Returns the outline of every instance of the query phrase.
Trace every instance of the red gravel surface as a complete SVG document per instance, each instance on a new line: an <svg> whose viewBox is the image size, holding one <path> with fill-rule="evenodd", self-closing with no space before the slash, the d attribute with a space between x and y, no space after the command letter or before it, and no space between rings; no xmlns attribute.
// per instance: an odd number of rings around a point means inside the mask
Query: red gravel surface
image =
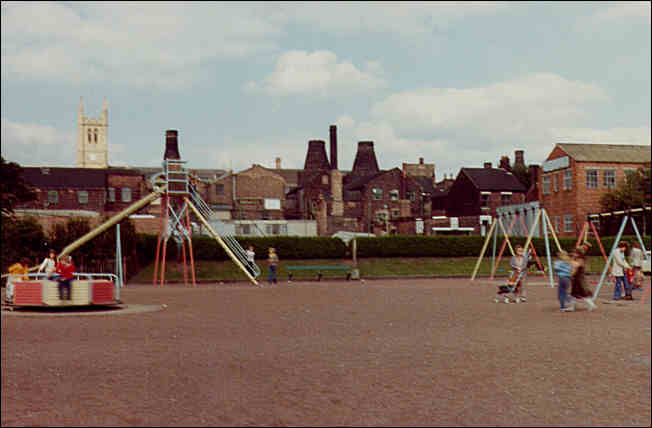
<svg viewBox="0 0 652 428"><path fill-rule="evenodd" d="M114 312L96 316L4 313L2 317L2 426L550 426L649 426L651 422L650 303L639 304L642 292L635 292L635 302L604 304L612 289L604 286L597 310L560 313L554 288L531 284L527 304L493 303L496 287L481 279L413 279L401 280L294 282L261 289L244 283L154 287L150 285L129 285L121 290L124 303L134 305L168 305L160 311L136 313Z"/></svg>

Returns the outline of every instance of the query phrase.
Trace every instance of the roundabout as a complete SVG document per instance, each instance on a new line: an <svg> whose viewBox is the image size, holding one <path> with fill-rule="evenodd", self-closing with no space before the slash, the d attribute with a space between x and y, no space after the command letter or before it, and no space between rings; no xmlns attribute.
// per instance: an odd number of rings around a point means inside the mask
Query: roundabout
<svg viewBox="0 0 652 428"><path fill-rule="evenodd" d="M122 304L107 306L100 305L84 306L73 306L67 307L63 306L45 307L15 307L3 304L1 313L2 317L9 316L40 317L66 317L89 316L121 315L142 313L155 312L165 309L168 305L160 304Z"/></svg>

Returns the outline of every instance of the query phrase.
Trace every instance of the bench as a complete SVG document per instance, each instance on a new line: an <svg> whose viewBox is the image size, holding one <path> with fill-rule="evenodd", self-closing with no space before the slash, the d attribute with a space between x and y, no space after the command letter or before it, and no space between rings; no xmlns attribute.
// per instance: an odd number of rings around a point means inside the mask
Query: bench
<svg viewBox="0 0 652 428"><path fill-rule="evenodd" d="M342 265L298 265L296 266L286 266L288 273L288 282L292 281L292 276L294 271L317 271L317 278L319 282L323 276L322 271L347 271L347 280L351 280L352 269L350 266Z"/></svg>

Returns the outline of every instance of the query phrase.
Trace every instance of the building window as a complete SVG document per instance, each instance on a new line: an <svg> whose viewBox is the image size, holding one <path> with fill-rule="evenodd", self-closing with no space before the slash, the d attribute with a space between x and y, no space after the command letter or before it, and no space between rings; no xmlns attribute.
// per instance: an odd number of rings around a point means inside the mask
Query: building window
<svg viewBox="0 0 652 428"><path fill-rule="evenodd" d="M400 217L400 210L396 209L393 209L392 212L392 216L393 218L397 218Z"/></svg>
<svg viewBox="0 0 652 428"><path fill-rule="evenodd" d="M574 227L573 216L571 215L564 215L564 232L573 232L574 230L573 225Z"/></svg>
<svg viewBox="0 0 652 428"><path fill-rule="evenodd" d="M220 196L224 195L224 184L216 184L215 187L215 192L216 196Z"/></svg>
<svg viewBox="0 0 652 428"><path fill-rule="evenodd" d="M412 191L407 191L407 197L410 201L415 202L416 200L416 192Z"/></svg>
<svg viewBox="0 0 652 428"><path fill-rule="evenodd" d="M550 176L548 175L542 177L542 192L544 195L549 194L550 194Z"/></svg>
<svg viewBox="0 0 652 428"><path fill-rule="evenodd" d="M373 201L374 200L382 200L383 198L383 190L380 188L372 188L371 192Z"/></svg>
<svg viewBox="0 0 652 428"><path fill-rule="evenodd" d="M392 201L398 201L399 199L399 191L396 189L394 189L389 192L391 202Z"/></svg>
<svg viewBox="0 0 652 428"><path fill-rule="evenodd" d="M637 173L637 170L633 168L624 168L624 177L626 178L629 176Z"/></svg>
<svg viewBox="0 0 652 428"><path fill-rule="evenodd" d="M558 181L559 183L559 175L560 174L557 173L553 174L553 190L554 192L558 192L559 190Z"/></svg>
<svg viewBox="0 0 652 428"><path fill-rule="evenodd" d="M506 194L502 194L501 197L501 204L503 205L507 205L511 204L511 196L513 195Z"/></svg>
<svg viewBox="0 0 652 428"><path fill-rule="evenodd" d="M266 227L266 234L271 235L279 235L283 233L286 225L278 224L267 224Z"/></svg>
<svg viewBox="0 0 652 428"><path fill-rule="evenodd" d="M82 190L77 192L78 202L80 204L88 204L89 197L88 192L89 191L84 191Z"/></svg>
<svg viewBox="0 0 652 428"><path fill-rule="evenodd" d="M588 170L586 170L586 184L587 188L592 189L598 188L598 170L592 169Z"/></svg>
<svg viewBox="0 0 652 428"><path fill-rule="evenodd" d="M91 136L92 134L90 129L89 128L87 132L88 136L88 143L91 143Z"/></svg>
<svg viewBox="0 0 652 428"><path fill-rule="evenodd" d="M107 190L107 198L108 202L115 202L115 188L113 187L109 187Z"/></svg>
<svg viewBox="0 0 652 428"><path fill-rule="evenodd" d="M553 219L553 223L555 232L558 233L560 232L560 217L558 216L554 216Z"/></svg>
<svg viewBox="0 0 652 428"><path fill-rule="evenodd" d="M50 190L47 194L48 198L48 203L51 204L57 204L59 201L59 196L58 192L54 190Z"/></svg>
<svg viewBox="0 0 652 428"><path fill-rule="evenodd" d="M97 136L98 132L97 129L94 129L94 142L97 143Z"/></svg>
<svg viewBox="0 0 652 428"><path fill-rule="evenodd" d="M489 202L489 194L485 193L483 193L482 195L481 193L480 204L482 208L488 208Z"/></svg>
<svg viewBox="0 0 652 428"><path fill-rule="evenodd" d="M132 193L130 188L126 187L122 187L121 190L122 202L131 202L132 200Z"/></svg>
<svg viewBox="0 0 652 428"><path fill-rule="evenodd" d="M250 233L250 225L248 224L241 224L239 227L240 231L240 235L249 235Z"/></svg>
<svg viewBox="0 0 652 428"><path fill-rule="evenodd" d="M604 186L608 188L614 188L616 185L616 170L604 170L603 173Z"/></svg>
<svg viewBox="0 0 652 428"><path fill-rule="evenodd" d="M572 188L572 175L571 170L565 170L564 173L564 181L563 186L564 190L571 190Z"/></svg>

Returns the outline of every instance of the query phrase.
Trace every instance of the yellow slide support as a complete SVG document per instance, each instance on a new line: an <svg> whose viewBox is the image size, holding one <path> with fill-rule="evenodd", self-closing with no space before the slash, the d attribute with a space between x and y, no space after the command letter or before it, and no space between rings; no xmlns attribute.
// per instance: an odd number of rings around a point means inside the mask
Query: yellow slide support
<svg viewBox="0 0 652 428"><path fill-rule="evenodd" d="M158 188L156 186L154 192L134 203L109 219L105 222L78 239L63 249L61 253L56 257L59 258L70 253L79 247L108 229L126 217L144 207L160 197L165 190L165 186Z"/></svg>
<svg viewBox="0 0 652 428"><path fill-rule="evenodd" d="M221 238L212 228L208 222L199 211L192 203L188 198L184 198L187 204L193 211L199 219L207 229L213 237L217 241L236 264L247 276L254 285L259 285L255 278L254 278L230 249L224 242Z"/></svg>

